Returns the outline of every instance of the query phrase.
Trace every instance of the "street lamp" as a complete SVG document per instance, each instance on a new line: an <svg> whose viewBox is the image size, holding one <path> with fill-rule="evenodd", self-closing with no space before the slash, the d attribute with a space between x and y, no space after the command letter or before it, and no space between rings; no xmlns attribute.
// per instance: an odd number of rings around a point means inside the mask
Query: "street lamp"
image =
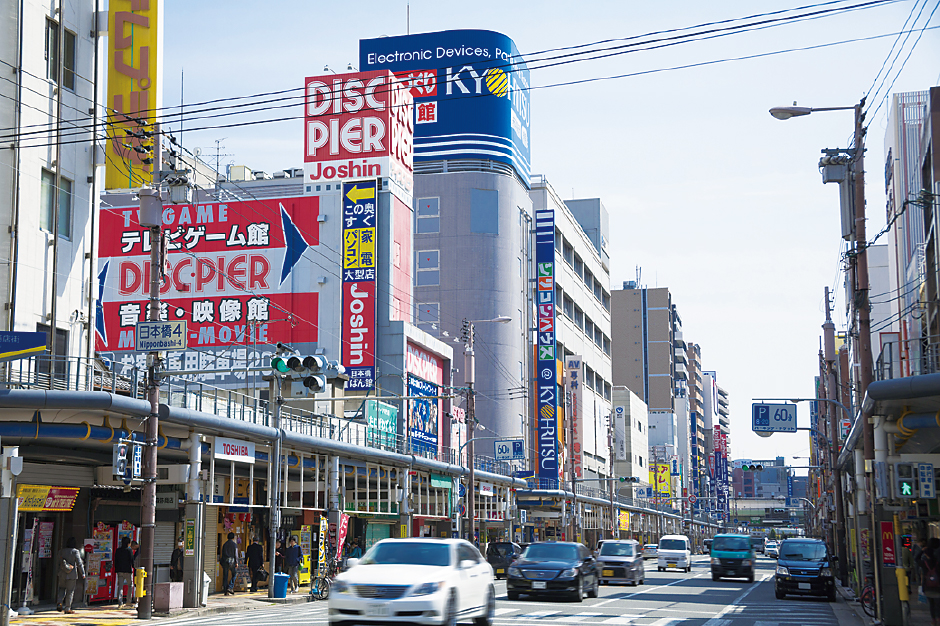
<svg viewBox="0 0 940 626"><path fill-rule="evenodd" d="M475 426L475 401L474 396L475 366L474 341L475 325L481 323L496 323L505 324L511 322L512 318L508 316L498 316L492 319L480 320L464 320L463 327L466 342L465 353L465 369L464 380L467 386L467 449L469 470L467 494L468 498L467 507L469 535L468 539L473 543L475 535L475 502L473 433Z"/></svg>
<svg viewBox="0 0 940 626"><path fill-rule="evenodd" d="M775 118L779 120L786 120L795 117L805 116L815 112L843 110L848 110L855 109L855 106L843 107L827 107L817 108L796 106L795 101L793 106L781 107L774 107L769 110L770 114Z"/></svg>

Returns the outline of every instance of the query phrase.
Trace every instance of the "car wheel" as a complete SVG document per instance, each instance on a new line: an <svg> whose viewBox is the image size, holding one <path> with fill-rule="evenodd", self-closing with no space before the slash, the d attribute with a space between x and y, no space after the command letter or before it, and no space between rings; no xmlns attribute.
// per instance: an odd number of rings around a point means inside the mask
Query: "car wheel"
<svg viewBox="0 0 940 626"><path fill-rule="evenodd" d="M582 578L578 578L576 581L576 590L573 595L572 599L576 602L582 602L584 597L584 591L583 586L584 582Z"/></svg>
<svg viewBox="0 0 940 626"><path fill-rule="evenodd" d="M597 598L599 593L599 580L595 575L594 582L592 587L587 594L589 598Z"/></svg>
<svg viewBox="0 0 940 626"><path fill-rule="evenodd" d="M452 591L446 605L445 609L444 618L440 626L456 626L457 622L457 599L456 592Z"/></svg>
<svg viewBox="0 0 940 626"><path fill-rule="evenodd" d="M777 588L775 586L775 597L778 599L784 599L786 594Z"/></svg>
<svg viewBox="0 0 940 626"><path fill-rule="evenodd" d="M657 568L659 572L663 572L665 568L659 567Z"/></svg>
<svg viewBox="0 0 940 626"><path fill-rule="evenodd" d="M830 602L836 602L836 593L834 589L828 593L827 597L827 601Z"/></svg>
<svg viewBox="0 0 940 626"><path fill-rule="evenodd" d="M754 581L754 574L752 573L748 576L747 580L749 583L753 583Z"/></svg>
<svg viewBox="0 0 940 626"><path fill-rule="evenodd" d="M519 599L520 595L518 592L511 591L507 591L507 599L511 601L515 601Z"/></svg>
<svg viewBox="0 0 940 626"><path fill-rule="evenodd" d="M720 576L716 574L712 574L712 576L711 576L713 581L718 581L720 580Z"/></svg>
<svg viewBox="0 0 940 626"><path fill-rule="evenodd" d="M475 626L491 626L495 616L495 590L491 587L488 592L486 606L484 614L474 619Z"/></svg>

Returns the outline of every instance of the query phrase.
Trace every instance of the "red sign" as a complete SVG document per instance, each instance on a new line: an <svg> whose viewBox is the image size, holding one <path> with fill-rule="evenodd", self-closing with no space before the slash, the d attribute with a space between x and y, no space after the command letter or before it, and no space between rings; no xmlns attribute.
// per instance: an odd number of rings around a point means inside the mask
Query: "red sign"
<svg viewBox="0 0 940 626"><path fill-rule="evenodd" d="M377 337L375 325L376 295L375 281L343 282L343 323L347 333L348 340L342 342L342 363L348 368L352 368L374 366ZM346 388L358 388L355 381L351 380L352 385Z"/></svg>
<svg viewBox="0 0 940 626"><path fill-rule="evenodd" d="M425 380L439 385L443 385L443 359L440 357L422 348L415 344L408 342L406 352L406 371Z"/></svg>
<svg viewBox="0 0 940 626"><path fill-rule="evenodd" d="M161 293L161 319L187 321L188 347L198 349L266 344L278 341L298 343L318 341L318 296L311 281L313 263L305 255L307 247L319 245L319 197L310 197L166 205L162 216L168 244ZM99 266L99 308L96 323L96 349L101 352L135 350L135 325L148 317L151 242L149 229L139 226L137 206L102 208L100 213Z"/></svg>
<svg viewBox="0 0 940 626"><path fill-rule="evenodd" d="M387 177L410 196L413 185L413 99L409 88L397 80L391 72L383 70L306 78L304 153L306 180L316 182L344 179Z"/></svg>
<svg viewBox="0 0 940 626"><path fill-rule="evenodd" d="M880 521L881 533L882 555L882 560L884 565L896 565L894 523L890 521Z"/></svg>

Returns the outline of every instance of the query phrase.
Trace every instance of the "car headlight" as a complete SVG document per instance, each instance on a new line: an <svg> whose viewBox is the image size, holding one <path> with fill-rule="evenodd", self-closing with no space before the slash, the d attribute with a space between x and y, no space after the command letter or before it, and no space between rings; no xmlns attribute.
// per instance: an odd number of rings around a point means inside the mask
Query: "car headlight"
<svg viewBox="0 0 940 626"><path fill-rule="evenodd" d="M577 576L579 570L575 567L564 570L559 576L561 578L571 578Z"/></svg>
<svg viewBox="0 0 940 626"><path fill-rule="evenodd" d="M338 593L347 593L349 590L349 586L346 582L339 580L334 580L331 585L331 591Z"/></svg>
<svg viewBox="0 0 940 626"><path fill-rule="evenodd" d="M716 565L720 564L720 559L716 557L711 557L711 564Z"/></svg>
<svg viewBox="0 0 940 626"><path fill-rule="evenodd" d="M514 577L522 577L522 575L521 570L517 567L513 566L508 569L508 575Z"/></svg>
<svg viewBox="0 0 940 626"><path fill-rule="evenodd" d="M831 569L827 567L825 567L820 570L819 576L822 577L831 577L832 575Z"/></svg>
<svg viewBox="0 0 940 626"><path fill-rule="evenodd" d="M743 561L743 565L746 566L750 566L752 565L752 561L748 559L746 559Z"/></svg>
<svg viewBox="0 0 940 626"><path fill-rule="evenodd" d="M442 588L443 584L442 582L426 582L417 587L411 594L415 596L429 595L435 593Z"/></svg>
<svg viewBox="0 0 940 626"><path fill-rule="evenodd" d="M776 570L776 574L779 575L788 576L789 574L788 568L783 566L777 566Z"/></svg>

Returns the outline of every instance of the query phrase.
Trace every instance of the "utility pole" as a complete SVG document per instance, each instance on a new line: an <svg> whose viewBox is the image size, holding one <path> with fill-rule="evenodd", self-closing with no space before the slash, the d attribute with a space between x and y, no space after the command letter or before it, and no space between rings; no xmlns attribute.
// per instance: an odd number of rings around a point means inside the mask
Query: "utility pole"
<svg viewBox="0 0 940 626"><path fill-rule="evenodd" d="M830 439L832 443L829 448L830 466L830 472L833 482L832 487L835 498L835 510L836 514L834 534L839 564L839 576L843 586L847 586L848 578L846 536L843 503L842 483L836 468L838 444L840 432L839 425L840 420L835 406L828 403L827 412L830 416ZM829 287L825 287L826 321L823 326L824 332L824 355L826 367L826 379L828 387L828 397L838 401L838 387L835 370L835 326L831 319Z"/></svg>
<svg viewBox="0 0 940 626"><path fill-rule="evenodd" d="M474 322L467 321L465 328L467 338L465 352L465 382L467 386L467 449L468 475L467 500L468 530L468 540L475 545L475 487L474 464L474 448L475 410L474 385L475 381L475 356L473 344L474 340Z"/></svg>
<svg viewBox="0 0 940 626"><path fill-rule="evenodd" d="M150 405L150 414L147 419L143 463L143 480L141 512L140 568L146 573L144 597L138 600L138 619L151 619L152 613L154 570L153 566L156 492L159 403L159 384L158 375L160 362L159 351L148 352L148 393ZM140 225L149 227L151 239L149 321L160 321L160 281L162 274L161 260L164 242L162 232L162 204L159 189L145 187L139 190L140 210Z"/></svg>
<svg viewBox="0 0 940 626"><path fill-rule="evenodd" d="M281 439L280 418L281 408L284 401L282 396L281 379L276 370L270 381L269 403L273 403L273 426L277 432L268 461L270 477L268 488L268 495L270 511L269 520L269 570L271 574L268 587L268 598L274 598L273 574L277 571L276 566L276 546L278 530L280 525L280 508L279 504L280 488L280 477ZM277 354L283 353L278 345Z"/></svg>
<svg viewBox="0 0 940 626"><path fill-rule="evenodd" d="M854 108L855 114L855 124L854 139L856 153L854 161L855 223L855 259L856 281L854 301L858 316L859 407L868 387L873 379L873 360L871 340L871 321L869 295L870 288L867 255L866 215L864 177L864 140L866 131L863 125L864 117L863 107L865 103L864 97ZM873 425L868 421L869 415L863 415L863 442L865 459L874 459L874 436Z"/></svg>

